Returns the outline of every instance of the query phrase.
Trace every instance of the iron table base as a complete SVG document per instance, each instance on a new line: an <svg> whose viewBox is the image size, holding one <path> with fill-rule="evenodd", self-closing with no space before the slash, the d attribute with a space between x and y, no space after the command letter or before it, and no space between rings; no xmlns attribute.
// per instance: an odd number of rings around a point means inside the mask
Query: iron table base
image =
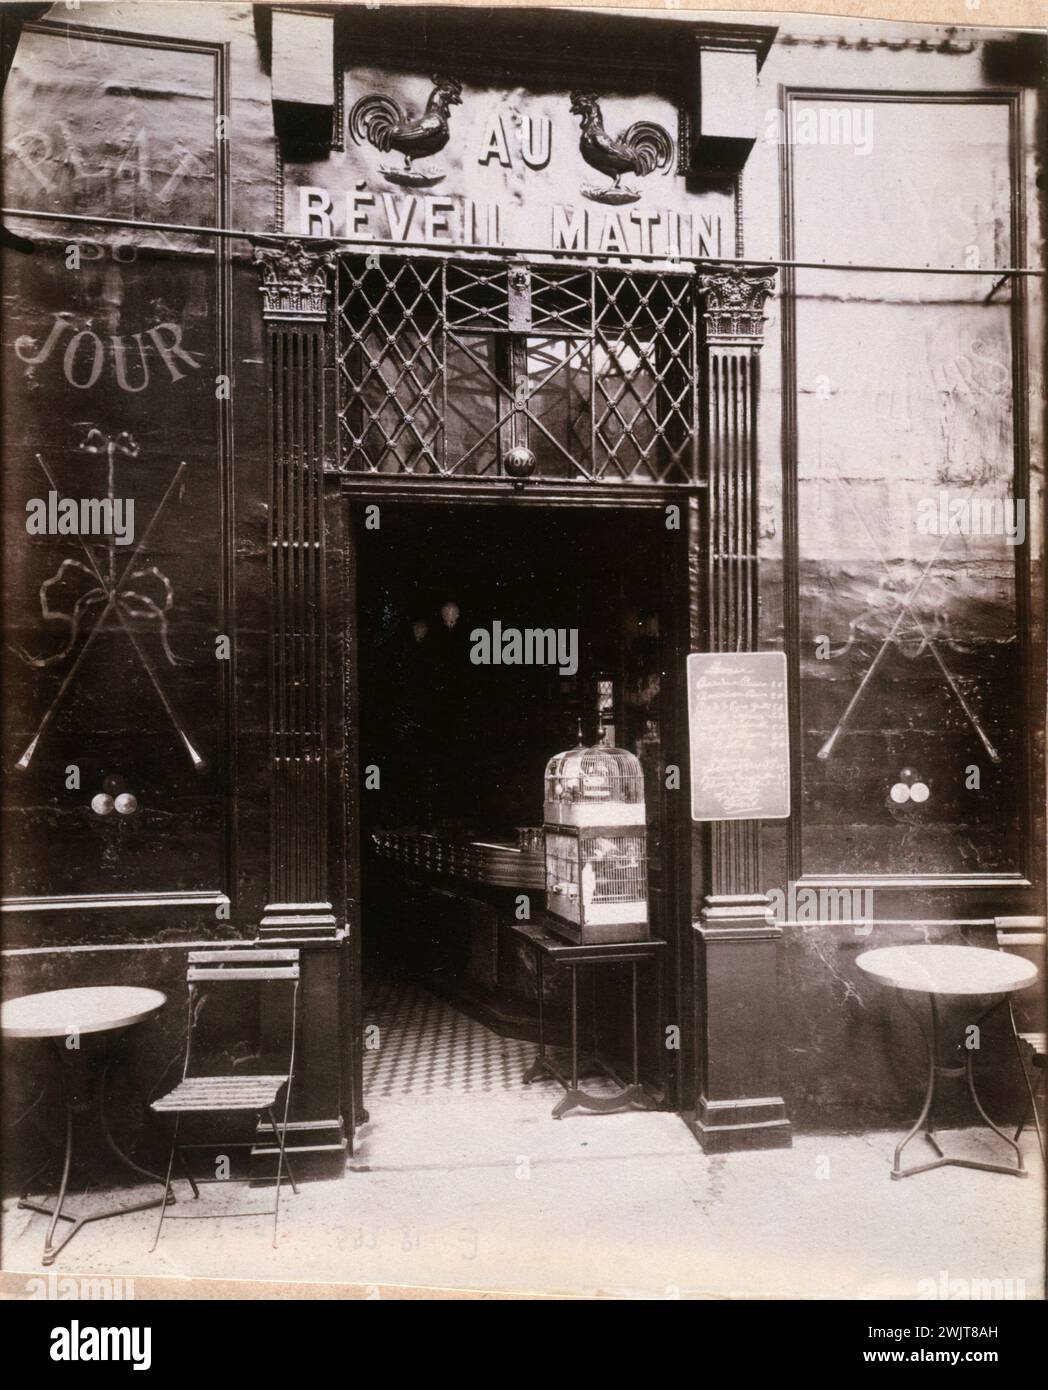
<svg viewBox="0 0 1048 1390"><path fill-rule="evenodd" d="M950 1166L1011 1175L1024 1178L1028 1175L1018 1143L993 1123L983 1106L975 1086L972 1051L968 1050L964 1066L944 1066L940 1060L939 1019L935 995L929 995L931 1027L925 1035L928 1050L929 1078L922 1109L910 1130L895 1148L891 1177L895 1180ZM935 1136L931 1120L940 1077L965 1077L969 1095L986 1126L1015 1152L1015 1164L992 1163L946 1155ZM932 1161L902 1169L900 1163L903 1150L919 1133L930 1143L938 1157ZM976 1026L980 1028L985 1019L1006 1001L1002 997L979 1017Z"/></svg>
<svg viewBox="0 0 1048 1390"><path fill-rule="evenodd" d="M57 1205L51 1208L24 1198L19 1200L17 1207L53 1217L45 1242L42 1263L45 1267L52 1265L58 1255L85 1224L113 1217L157 1208L165 1203L163 1197L129 1205L114 1207L98 1213L77 1217L62 1211L63 1193ZM53 1234L59 1220L71 1223L71 1227L57 1243L53 1243ZM168 1204L174 1203L175 1198L173 1193L169 1195Z"/></svg>
<svg viewBox="0 0 1048 1390"><path fill-rule="evenodd" d="M128 1170L163 1187L165 1178L139 1166L121 1150L110 1132L105 1113L105 1079L99 1085L96 1098L82 1099L79 1094L85 1082L83 1075L78 1077L72 1056L59 1042L55 1046L61 1066L65 1116L65 1138L59 1187L53 1204L32 1200L29 1195L35 1172L17 1204L18 1208L49 1216L51 1220L45 1238L42 1259L43 1266L50 1266L83 1226L104 1219L157 1208L165 1204L165 1196L112 1207L100 1212L77 1216L63 1210L67 1196L74 1155L74 1127L76 1115L96 1112L94 1117L107 1149ZM56 1244L54 1237L60 1220L71 1224ZM176 1200L171 1192L166 1200L166 1205Z"/></svg>

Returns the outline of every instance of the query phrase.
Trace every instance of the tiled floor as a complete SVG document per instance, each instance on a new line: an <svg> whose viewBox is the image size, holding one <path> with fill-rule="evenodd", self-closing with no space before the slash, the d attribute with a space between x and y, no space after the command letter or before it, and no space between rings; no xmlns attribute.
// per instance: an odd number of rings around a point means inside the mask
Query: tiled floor
<svg viewBox="0 0 1048 1390"><path fill-rule="evenodd" d="M504 1038L428 992L402 981L378 981L365 992L366 1049L364 1055L364 1091L371 1099L441 1094L464 1096L519 1089L536 1050L535 1044Z"/></svg>

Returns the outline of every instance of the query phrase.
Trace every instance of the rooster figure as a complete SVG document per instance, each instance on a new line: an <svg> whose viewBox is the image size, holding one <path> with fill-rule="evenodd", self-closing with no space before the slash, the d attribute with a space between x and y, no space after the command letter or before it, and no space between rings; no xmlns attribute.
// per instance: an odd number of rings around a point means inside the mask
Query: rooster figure
<svg viewBox="0 0 1048 1390"><path fill-rule="evenodd" d="M350 112L348 123L350 134L358 144L369 143L384 153L394 149L405 157L404 170L383 168L382 173L393 182L405 186L432 186L444 177L443 173L413 168L413 160L437 154L449 141L450 106L461 103L462 84L457 78L434 76L434 90L429 96L424 114L416 119L409 118L395 99L379 94L366 96L357 101Z"/></svg>
<svg viewBox="0 0 1048 1390"><path fill-rule="evenodd" d="M641 195L635 190L621 187L620 181L623 175L631 173L643 177L655 171L665 171L670 168L673 157L673 142L661 125L646 121L638 121L616 138L609 136L604 127L601 111L595 93L576 91L571 94L571 113L581 117L580 154L590 166L613 178L613 185L604 189L583 188L584 195L597 201L612 203L635 202Z"/></svg>

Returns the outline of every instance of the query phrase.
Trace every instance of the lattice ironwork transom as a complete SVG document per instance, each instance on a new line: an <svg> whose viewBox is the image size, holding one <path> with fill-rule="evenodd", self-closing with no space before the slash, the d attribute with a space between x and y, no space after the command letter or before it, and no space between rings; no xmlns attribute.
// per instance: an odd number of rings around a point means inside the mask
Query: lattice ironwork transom
<svg viewBox="0 0 1048 1390"><path fill-rule="evenodd" d="M353 473L499 479L506 452L523 444L536 455L536 479L613 483L685 484L694 480L697 395L694 279L688 273L389 255L347 255L340 258L337 341L339 446L341 468Z"/></svg>

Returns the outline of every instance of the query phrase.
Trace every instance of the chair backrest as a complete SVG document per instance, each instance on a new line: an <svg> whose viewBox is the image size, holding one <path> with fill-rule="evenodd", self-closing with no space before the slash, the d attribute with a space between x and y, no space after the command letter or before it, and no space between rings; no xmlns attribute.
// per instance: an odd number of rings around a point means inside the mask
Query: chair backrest
<svg viewBox="0 0 1048 1390"><path fill-rule="evenodd" d="M188 1075L199 1011L196 995L199 985L207 986L272 982L285 983L291 990L291 1016L289 1074L293 1073L297 1039L298 992L300 981L300 951L296 948L265 950L229 948L225 949L190 951L188 955L187 982L189 1000L187 1038L183 1077Z"/></svg>
<svg viewBox="0 0 1048 1390"><path fill-rule="evenodd" d="M1048 922L1044 916L1030 915L998 916L994 919L998 946L1034 963L1038 969L1038 981L1034 986L1013 996L1013 1011L1019 1033L1041 1033L1045 1031L1046 1000L1045 967L1045 952L1048 941Z"/></svg>
<svg viewBox="0 0 1048 1390"><path fill-rule="evenodd" d="M1015 946L1039 946L1043 949L1048 938L1048 921L1044 916L1028 915L1024 916L998 916L994 918L998 944L1001 948L1010 949Z"/></svg>
<svg viewBox="0 0 1048 1390"><path fill-rule="evenodd" d="M192 984L203 981L222 983L256 980L279 980L298 981L300 977L299 954L298 948L264 951L241 949L192 951L188 955L187 983Z"/></svg>

